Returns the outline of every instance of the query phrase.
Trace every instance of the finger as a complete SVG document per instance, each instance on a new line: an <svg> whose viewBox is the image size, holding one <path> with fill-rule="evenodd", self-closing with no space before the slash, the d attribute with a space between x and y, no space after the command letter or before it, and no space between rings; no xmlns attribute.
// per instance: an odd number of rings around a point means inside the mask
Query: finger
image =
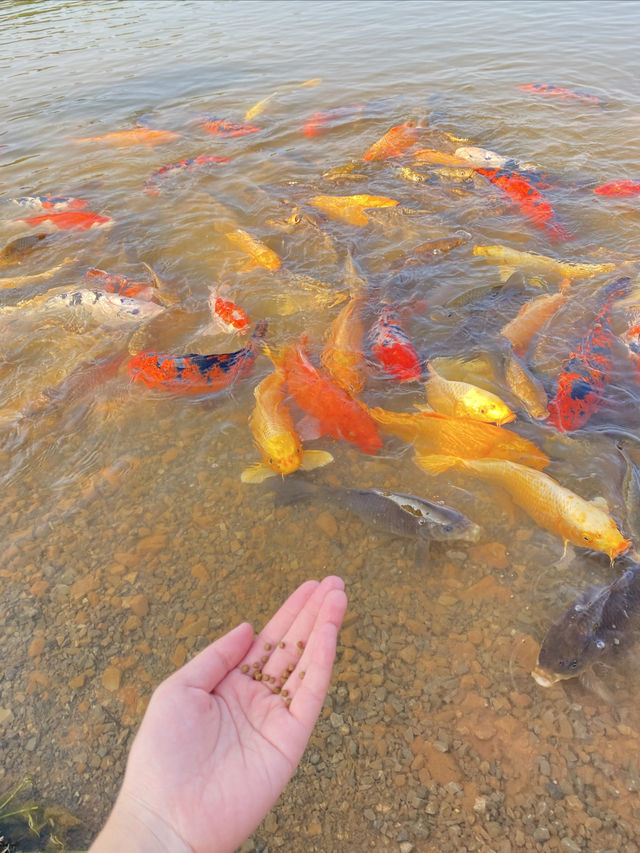
<svg viewBox="0 0 640 853"><path fill-rule="evenodd" d="M261 658L268 657L268 652L277 647L320 584L314 580L310 580L299 586L289 597L255 639L242 661L243 668L247 666L250 672L261 669L264 662Z"/></svg>
<svg viewBox="0 0 640 853"><path fill-rule="evenodd" d="M343 591L344 583L341 578L332 576L325 577L309 598L281 640L268 655L263 654L259 660L262 679L274 689L284 684L298 663L308 642L325 599L332 590Z"/></svg>
<svg viewBox="0 0 640 853"><path fill-rule="evenodd" d="M253 640L253 630L251 625L246 622L236 627L207 647L170 677L173 682L188 687L195 687L211 692L222 679L242 660Z"/></svg>
<svg viewBox="0 0 640 853"><path fill-rule="evenodd" d="M321 710L329 685L336 651L337 637L347 606L347 597L343 591L333 590L326 598L318 617L316 625L298 665L285 685L285 699L293 716L310 732Z"/></svg>

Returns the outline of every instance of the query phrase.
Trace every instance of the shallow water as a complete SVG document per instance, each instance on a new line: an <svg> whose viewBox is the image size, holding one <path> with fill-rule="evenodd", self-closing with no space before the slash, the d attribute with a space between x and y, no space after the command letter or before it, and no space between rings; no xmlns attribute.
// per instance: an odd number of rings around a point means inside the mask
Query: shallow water
<svg viewBox="0 0 640 853"><path fill-rule="evenodd" d="M240 483L240 472L259 458L247 423L255 385L271 368L262 354L249 377L211 398L174 396L131 383L125 369L132 328L49 316L29 308L0 315L0 483L4 640L0 653L0 791L31 775L40 800L65 807L81 820L76 846L88 845L115 798L129 744L155 684L200 648L244 618L259 626L298 582L332 572L344 576L350 601L331 690L309 750L284 796L252 840L253 849L329 850L636 850L639 720L633 651L600 667L595 688L574 680L543 690L530 676L538 645L551 621L588 585L610 582L618 572L605 555L578 549L558 567L564 545L493 488L458 472L431 477L415 466L411 449L391 436L375 457L326 437L310 444L331 451L336 462L314 475L323 484L383 487L451 503L483 527L480 543L432 543L429 555L321 502L278 507L264 489ZM147 281L149 264L176 303L148 327L143 345L164 352L228 352L243 346L237 337L209 335L208 286L223 280L254 322L265 317L273 346L308 333L314 358L339 307L328 308L323 295L346 294L348 252L371 294L362 316L371 325L380 300L405 303L404 325L424 358L499 352L499 330L539 288L527 278L498 289L498 267L471 254L475 244L498 244L576 262L624 261L637 255L638 198L596 197L591 189L612 179L640 179L639 3L579 3L80 3L36 2L0 5L0 193L3 199L50 194L87 198L90 210L115 219L111 228L55 233L21 263L0 269L1 277L32 275L72 259L51 277L0 291L3 307L57 288L82 287L89 266ZM398 162L363 163L362 154L391 127L410 120L532 164L551 176L549 198L573 240L555 244L491 184L409 183L397 171ZM621 347L604 407L570 439L519 411L510 429L534 441L552 457L548 473L587 499L603 495L622 526L628 524L619 490L625 471L614 443L623 432L626 450L638 461L638 385ZM574 284L573 297L530 350L530 363L551 394L561 365L592 323L603 276ZM360 227L329 220L282 227L294 209L318 217L307 200L315 194L388 195L401 203ZM366 403L404 412L425 401L422 385L391 382L373 367L362 396ZM233 226L248 229L282 256L282 270L242 272L243 255L224 236ZM121 147L72 139L130 129L138 124L181 134L166 145ZM201 126L203 114L242 122L247 109L279 90L253 122L262 130L236 139L210 136ZM392 276L388 267L417 245L456 234L465 236L463 246ZM155 197L142 188L158 168L201 153L228 157L230 162L164 177ZM530 82L550 83L599 96L604 104L542 97L516 88ZM364 104L315 138L301 129L315 111ZM365 177L361 182L329 182L322 173L353 162ZM23 234L5 216L0 207L0 246ZM297 275L328 283L319 296L302 289ZM619 268L636 282L634 263Z"/></svg>

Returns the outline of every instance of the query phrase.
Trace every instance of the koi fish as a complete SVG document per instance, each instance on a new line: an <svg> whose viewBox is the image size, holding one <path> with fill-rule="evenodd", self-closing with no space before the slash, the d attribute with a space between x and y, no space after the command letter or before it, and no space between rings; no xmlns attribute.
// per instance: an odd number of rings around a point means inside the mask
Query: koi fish
<svg viewBox="0 0 640 853"><path fill-rule="evenodd" d="M157 170L145 181L144 190L153 195L158 195L160 190L157 185L160 180L168 175L188 170L194 169L201 166L207 166L216 163L226 163L230 162L230 158L210 155L200 155L195 157L186 158L177 162L163 166Z"/></svg>
<svg viewBox="0 0 640 853"><path fill-rule="evenodd" d="M415 460L418 465L429 473L439 473L451 467L457 467L470 472L483 480L505 489L515 503L525 510L537 524L562 538L566 542L606 553L612 561L628 549L632 541L623 536L612 517L603 509L598 500L588 501L563 486L544 472L504 459L477 459L430 456L419 454Z"/></svg>
<svg viewBox="0 0 640 853"><path fill-rule="evenodd" d="M627 291L630 281L629 277L622 277L612 282L606 287L605 301L592 326L576 352L571 354L559 377L556 394L549 404L550 415L546 422L563 431L571 431L581 428L603 404L603 392L609 380L613 364L613 348L615 337L610 325L610 314L613 302Z"/></svg>
<svg viewBox="0 0 640 853"><path fill-rule="evenodd" d="M372 208L396 207L399 202L387 197L364 194L356 194L345 196L338 196L318 195L309 199L309 203L320 210L330 218L344 223L356 225L366 225L370 220L365 210Z"/></svg>
<svg viewBox="0 0 640 853"><path fill-rule="evenodd" d="M406 123L393 127L389 130L364 153L363 159L368 162L374 160L381 160L403 156L407 150L413 146L418 140L420 131L414 122L406 122Z"/></svg>
<svg viewBox="0 0 640 853"><path fill-rule="evenodd" d="M213 326L226 333L244 333L248 330L250 323L249 318L242 308L233 302L223 298L222 294L227 288L210 287L209 307L211 312Z"/></svg>
<svg viewBox="0 0 640 853"><path fill-rule="evenodd" d="M442 238L425 242L416 246L406 255L392 262L389 268L393 272L411 266L423 264L436 257L446 254L467 241L469 235L465 234L464 236L455 236Z"/></svg>
<svg viewBox="0 0 640 853"><path fill-rule="evenodd" d="M340 106L323 111L319 111L312 114L305 122L302 128L303 134L308 137L315 137L321 135L338 124L346 120L355 120L360 116L365 108L364 104Z"/></svg>
<svg viewBox="0 0 640 853"><path fill-rule="evenodd" d="M437 412L455 417L466 418L483 422L501 425L513 421L516 416L498 396L475 385L465 382L449 380L440 375L429 362L426 367L428 375L425 384L428 404Z"/></svg>
<svg viewBox="0 0 640 853"><path fill-rule="evenodd" d="M96 268L88 268L85 273L85 278L90 282L108 292L117 293L121 295L146 301L153 301L155 296L155 288L149 282L133 281L127 277L119 274L109 273L103 270Z"/></svg>
<svg viewBox="0 0 640 853"><path fill-rule="evenodd" d="M75 138L72 140L79 143L86 142L106 142L119 147L123 147L140 144L151 146L170 142L182 137L181 134L173 132L161 130L156 130L144 127L138 127L131 130L114 132L102 135L92 136L80 138Z"/></svg>
<svg viewBox="0 0 640 853"><path fill-rule="evenodd" d="M534 419L543 420L549 416L547 393L542 383L533 376L526 366L519 360L515 354L507 355L504 370L506 383L510 391L522 404L529 415Z"/></svg>
<svg viewBox="0 0 640 853"><path fill-rule="evenodd" d="M522 163L516 159L503 156L494 151L476 146L464 146L456 148L454 156L466 161L475 167L480 167L502 169L534 169L534 164Z"/></svg>
<svg viewBox="0 0 640 853"><path fill-rule="evenodd" d="M413 152L413 160L419 163L427 163L435 165L439 165L457 167L469 167L469 162L468 160L449 153L437 150L425 148L421 148Z"/></svg>
<svg viewBox="0 0 640 853"><path fill-rule="evenodd" d="M171 355L152 352L140 352L129 361L128 370L131 380L143 383L149 388L185 395L197 395L215 392L226 388L249 373L257 355L258 342L265 336L268 324L262 320L257 325L247 345L241 349L232 353Z"/></svg>
<svg viewBox="0 0 640 853"><path fill-rule="evenodd" d="M377 407L368 409L372 418L384 431L396 436L405 442L414 445L418 455L437 454L439 458L451 458L449 467L455 466L455 459L481 459L485 457L522 462L536 469L542 469L550 462L549 457L532 442L515 433L495 425L422 410L414 413L393 412Z"/></svg>
<svg viewBox="0 0 640 853"><path fill-rule="evenodd" d="M249 420L250 428L262 457L262 461L244 470L241 476L242 483L259 483L272 476L290 474L299 469L308 470L323 466L333 461L333 456L325 450L303 450L301 441L295 429L289 409L285 406L285 375L282 366L276 366L275 371L264 378L254 389L256 404Z"/></svg>
<svg viewBox="0 0 640 853"><path fill-rule="evenodd" d="M364 335L364 327L359 316L362 300L360 295L354 293L332 323L327 334L327 341L321 355L321 364L334 381L353 397L364 387L362 342Z"/></svg>
<svg viewBox="0 0 640 853"><path fill-rule="evenodd" d="M398 314L389 306L384 306L378 318L370 330L369 337L372 353L387 374L402 382L420 379L422 374L422 365L415 348L401 325Z"/></svg>
<svg viewBox="0 0 640 853"><path fill-rule="evenodd" d="M320 371L311 363L305 350L304 339L287 348L277 362L283 366L289 391L299 406L318 423L319 435L327 434L337 439L342 439L355 444L364 452L373 454L383 446L375 423L362 405L355 400L329 377Z"/></svg>
<svg viewBox="0 0 640 853"><path fill-rule="evenodd" d="M271 249L265 244L251 235L245 230L239 228L225 234L227 238L251 258L251 265L249 269L260 267L273 271L279 269L281 265L281 260L277 253Z"/></svg>
<svg viewBox="0 0 640 853"><path fill-rule="evenodd" d="M539 651L536 666L531 674L540 687L548 687L557 682L579 676L587 667L611 654L623 641L630 625L636 625L640 603L640 565L634 564L619 577L609 584L590 589L577 598L560 618L547 630Z"/></svg>
<svg viewBox="0 0 640 853"><path fill-rule="evenodd" d="M579 91L575 91L565 87L548 84L536 83L518 85L518 89L531 92L539 95L556 97L568 100L578 100L590 103L601 104L602 100L598 96Z"/></svg>
<svg viewBox="0 0 640 853"><path fill-rule="evenodd" d="M40 211L44 210L59 211L78 210L87 206L89 201L73 197L61 196L43 196L31 197L27 196L8 200L0 200L0 211L16 206L23 210L34 211Z"/></svg>
<svg viewBox="0 0 640 853"><path fill-rule="evenodd" d="M57 272L65 266L77 260L75 257L67 257L60 263L48 269L35 274L20 276L12 276L0 278L0 289L11 289L28 283L31 284L51 277Z"/></svg>
<svg viewBox="0 0 640 853"><path fill-rule="evenodd" d="M500 333L511 343L513 351L517 356L524 358L532 340L537 333L552 316L564 306L568 298L566 291L560 291L550 294L542 294L532 299L523 305L514 319L509 322L502 328Z"/></svg>
<svg viewBox="0 0 640 853"><path fill-rule="evenodd" d="M635 324L630 327L619 335L620 338L627 348L629 357L640 377L640 323L636 319Z"/></svg>
<svg viewBox="0 0 640 853"><path fill-rule="evenodd" d="M263 112L272 99L283 93L299 88L316 86L322 82L322 78L313 78L299 84L292 84L279 89L262 99L247 111L244 117L244 121L248 122L257 115Z"/></svg>
<svg viewBox="0 0 640 853"><path fill-rule="evenodd" d="M518 205L521 213L538 227L546 231L553 242L572 239L572 235L557 222L554 211L544 196L536 190L526 178L514 172L507 170L476 168L478 173L488 178L491 183L497 186L513 201Z"/></svg>
<svg viewBox="0 0 640 853"><path fill-rule="evenodd" d="M27 300L23 300L12 306L4 306L0 308L0 314L11 314L18 311L28 317L35 316L40 317L86 319L108 324L114 322L118 324L137 323L150 319L163 311L164 307L152 302L139 300L102 290L80 289L70 290L64 286L54 292L50 291Z"/></svg>
<svg viewBox="0 0 640 853"><path fill-rule="evenodd" d="M43 233L41 234L34 234L18 238L5 246L0 252L0 266L4 266L8 265L21 263L25 256L28 256L33 249L43 240L50 235Z"/></svg>
<svg viewBox="0 0 640 853"><path fill-rule="evenodd" d="M615 180L594 188L594 193L602 196L629 197L640 194L640 182L628 180Z"/></svg>
<svg viewBox="0 0 640 853"><path fill-rule="evenodd" d="M501 264L500 275L501 280L506 281L516 270L538 273L551 277L572 280L577 279L581 280L595 277L601 274L612 272L617 268L615 263L592 264L588 263L576 263L554 259L540 254L518 251L505 246L497 245L476 245L473 249L473 255Z"/></svg>
<svg viewBox="0 0 640 853"><path fill-rule="evenodd" d="M249 124L211 117L205 119L201 125L202 128L210 134L226 138L232 138L239 137L259 132L262 128Z"/></svg>
<svg viewBox="0 0 640 853"><path fill-rule="evenodd" d="M102 216L98 214L87 211L64 211L60 212L52 212L37 216L21 219L16 221L24 222L33 227L48 223L58 230L87 230L100 227L104 227L112 225L114 220L109 217Z"/></svg>

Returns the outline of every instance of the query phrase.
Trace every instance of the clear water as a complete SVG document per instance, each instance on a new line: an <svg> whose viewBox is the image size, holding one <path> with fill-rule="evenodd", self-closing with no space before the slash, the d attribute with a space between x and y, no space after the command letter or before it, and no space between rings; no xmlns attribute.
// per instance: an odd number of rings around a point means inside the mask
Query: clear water
<svg viewBox="0 0 640 853"><path fill-rule="evenodd" d="M259 625L296 583L329 571L344 575L352 604L329 701L349 722L359 750L348 770L339 761L330 785L302 768L279 807L313 814L321 795L340 820L342 842L330 830L305 842L307 850L392 849L396 839L361 815L385 798L398 829L420 845L419 816L401 806L411 795L430 796L473 817L452 849L469 848L488 815L473 809L476 796L492 789L504 796L491 816L536 849L535 827L550 825L551 845L567 834L596 849L615 847L614 829L629 836L638 739L637 690L628 660L601 672L609 697L570 682L545 692L529 676L534 651L547 626L584 587L616 577L606 557L583 551L557 569L563 543L509 504L497 491L457 473L431 478L414 465L411 452L393 438L376 457L326 438L313 443L336 457L317 479L335 485L381 486L452 502L482 525L486 552L436 542L425 561L412 547L324 504L275 508L270 494L240 482L240 472L259 458L248 425L255 383L271 369L261 355L250 377L211 399L172 396L131 384L125 367L88 369L99 359L126 354L132 329L73 320L63 324L29 308L0 317L0 483L4 643L0 651L0 789L31 775L43 800L58 802L79 817L87 844L115 796L130 739L154 685L206 642L245 617ZM0 291L3 307L59 287L80 287L90 266L144 280L149 263L177 304L150 327L146 346L169 353L231 351L242 344L207 332L209 286L224 279L253 320L269 319L269 342L278 345L307 332L317 353L336 310L297 292L300 311L282 316L274 296L295 290L294 275L310 276L341 289L348 249L372 292L364 319L373 322L378 299L407 303L406 329L425 357L497 351L498 330L536 290L531 284L488 302L485 289L498 283L497 268L471 255L473 244L499 244L578 262L616 261L637 256L638 198L597 198L591 187L615 179L640 179L640 5L634 2L473 2L190 2L4 3L0 5L0 194L3 199L49 194L85 197L91 210L115 219L112 228L59 233L20 264L0 269L2 277L35 274L72 259L52 277ZM555 245L494 188L406 183L389 164L370 164L364 183L332 185L320 177L329 169L354 162L389 128L409 119L537 165L555 181L552 204L575 239ZM552 458L550 474L586 498L603 495L621 519L621 459L608 429L625 430L628 450L637 457L637 388L631 368L620 362L604 407L570 443L521 413L512 428L545 448ZM377 217L365 229L327 221L322 232L276 226L297 206L309 214L312 195L355 192L389 195L417 214ZM589 324L600 279L584 283L535 351L535 367L548 388ZM453 744L462 795L403 755L408 725L416 738ZM230 227L248 228L282 256L283 272L238 272L242 257L224 237ZM387 267L413 246L464 231L469 242L406 278L390 278ZM405 412L424 400L422 386L399 386L373 373L362 395L366 402ZM139 125L180 133L167 145L126 147L72 141ZM143 192L144 181L160 167L201 153L231 158L218 168L167 177L158 196ZM242 122L247 109L278 91L254 121L261 132L231 139L210 136L200 127L203 114ZM300 129L314 112L355 104L367 105L356 119L343 118L319 137L306 137ZM596 94L604 104L540 97L517 88L535 81ZM450 710L474 695L483 697L465 722L430 705L436 685ZM394 718L376 691L378 673L403 708ZM547 787L551 777L577 800L560 812ZM383 774L384 797L356 781L372 769ZM483 600L465 592L488 576L501 585ZM511 737L477 735L506 717L513 725ZM284 822L259 836L295 846ZM373 729L389 743L386 758L368 751ZM531 822L525 814L545 803L557 816ZM2 246L19 236L6 219L0 222ZM322 719L315 736L321 753L331 727ZM451 663L462 649L455 685L445 686ZM120 686L104 686L108 668L120 672ZM431 838L439 839L446 826L431 815ZM406 646L418 648L416 663L397 657ZM539 774L539 755L552 765L552 777ZM367 651L354 643L354 629L370 642ZM136 616L137 595L149 604Z"/></svg>

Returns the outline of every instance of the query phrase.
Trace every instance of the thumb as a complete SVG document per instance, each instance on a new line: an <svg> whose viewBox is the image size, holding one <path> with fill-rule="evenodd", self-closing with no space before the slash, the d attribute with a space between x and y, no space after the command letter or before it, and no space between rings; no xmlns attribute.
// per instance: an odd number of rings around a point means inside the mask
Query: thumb
<svg viewBox="0 0 640 853"><path fill-rule="evenodd" d="M172 680L184 687L195 687L209 692L213 691L219 682L241 661L248 651L253 641L253 627L245 621L208 646L171 676Z"/></svg>

